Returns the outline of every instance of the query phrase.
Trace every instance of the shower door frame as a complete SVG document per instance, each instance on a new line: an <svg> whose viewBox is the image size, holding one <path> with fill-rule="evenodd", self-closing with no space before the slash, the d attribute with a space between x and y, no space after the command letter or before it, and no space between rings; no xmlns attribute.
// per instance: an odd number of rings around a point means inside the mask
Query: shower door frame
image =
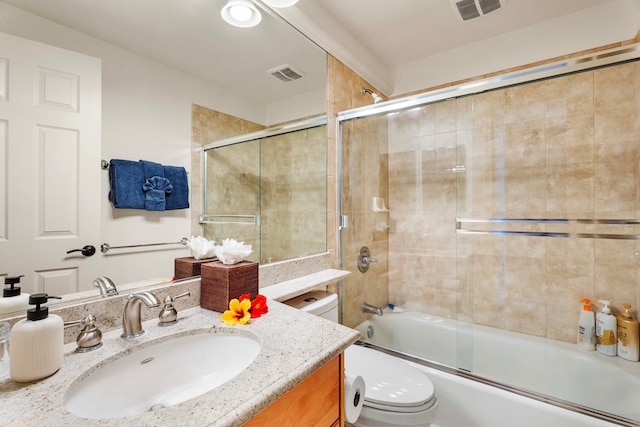
<svg viewBox="0 0 640 427"><path fill-rule="evenodd" d="M640 60L640 45L634 44L576 57L553 62L540 66L536 66L501 75L479 79L469 82L354 109L338 112L336 123L338 182L338 210L339 224L338 228L340 269L345 269L343 232L349 225L349 220L345 215L344 207L343 156L343 125L349 121L397 112L455 98L473 95L488 91L562 76L589 70ZM391 349L381 348L371 344L364 344L379 350L410 361L458 375L557 406L621 425L636 426L640 424L616 415L556 398L498 382L480 376L459 367L446 366L420 359ZM571 219L487 218L479 220L464 218L456 218L456 234L471 234L475 232L465 230L464 225L470 222L499 223L537 221L535 222L556 221L562 223L570 223L583 220ZM529 235L552 237L609 238L639 240L640 235L616 235L606 234L570 235L562 233L535 233ZM509 234L501 229L497 231L481 231L476 234ZM340 319L343 320L344 298L340 298ZM344 296L344 285L341 280L339 290ZM608 220L590 220L596 223ZM628 221L639 222L633 219Z"/></svg>
<svg viewBox="0 0 640 427"><path fill-rule="evenodd" d="M218 140L205 145L200 148L200 156L201 170L203 171L202 190L202 204L204 213L198 216L198 222L203 228L203 236L204 234L204 227L207 223L212 224L229 224L252 225L258 227L259 245L259 250L258 259L261 263L263 252L261 221L261 212L254 214L220 215L210 215L206 213L207 209L208 181L207 173L208 167L208 158L207 151L253 141L263 142L262 140L283 135L316 128L326 126L328 121L326 115L296 121L268 128L258 131ZM210 217L226 218L231 220L225 221L211 221L207 219ZM262 188L257 191L262 194ZM327 241L325 236L325 250ZM257 168L262 169L261 164Z"/></svg>

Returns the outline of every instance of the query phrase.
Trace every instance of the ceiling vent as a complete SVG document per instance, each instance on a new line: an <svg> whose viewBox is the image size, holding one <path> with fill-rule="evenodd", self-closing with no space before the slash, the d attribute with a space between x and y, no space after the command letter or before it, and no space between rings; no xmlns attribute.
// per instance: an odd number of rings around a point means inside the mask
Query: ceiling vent
<svg viewBox="0 0 640 427"><path fill-rule="evenodd" d="M280 80L285 82L294 81L300 79L305 75L301 71L287 64L270 69L266 71L271 75Z"/></svg>
<svg viewBox="0 0 640 427"><path fill-rule="evenodd" d="M480 17L488 14L505 7L507 0L450 0L457 18L461 21L466 21Z"/></svg>

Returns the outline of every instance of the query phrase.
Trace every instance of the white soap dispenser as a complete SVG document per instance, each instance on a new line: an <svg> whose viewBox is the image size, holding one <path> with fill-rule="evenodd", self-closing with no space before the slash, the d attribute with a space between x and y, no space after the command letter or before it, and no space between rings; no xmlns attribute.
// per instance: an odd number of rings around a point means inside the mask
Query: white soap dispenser
<svg viewBox="0 0 640 427"><path fill-rule="evenodd" d="M610 356L616 356L617 352L617 337L616 339L617 322L616 317L612 315L609 306L609 301L603 300L598 301L603 304L601 311L596 314L596 349L603 354Z"/></svg>
<svg viewBox="0 0 640 427"><path fill-rule="evenodd" d="M37 307L27 310L27 318L16 323L11 330L11 342L9 347L10 359L10 377L17 382L28 382L38 380L49 376L56 372L62 365L64 340L64 323L61 317L54 314L49 315L47 307L40 307L51 298L60 298L41 293L30 295L29 304Z"/></svg>
<svg viewBox="0 0 640 427"><path fill-rule="evenodd" d="M15 286L20 283L20 278L25 276L7 276L4 280L5 288L3 289L2 298L0 298L0 314L8 313L27 309L29 305L29 294L23 293L22 294L20 286Z"/></svg>
<svg viewBox="0 0 640 427"><path fill-rule="evenodd" d="M579 317L577 341L579 347L586 350L596 350L595 314L591 309L590 300L586 298L580 301L584 305Z"/></svg>

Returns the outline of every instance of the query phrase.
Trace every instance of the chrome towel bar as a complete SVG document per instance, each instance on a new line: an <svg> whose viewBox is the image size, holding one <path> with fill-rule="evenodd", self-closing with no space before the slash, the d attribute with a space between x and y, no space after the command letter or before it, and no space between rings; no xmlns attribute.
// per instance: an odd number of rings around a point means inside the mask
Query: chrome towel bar
<svg viewBox="0 0 640 427"><path fill-rule="evenodd" d="M514 223L529 224L554 225L561 224L570 225L574 225L578 224L583 225L640 225L640 219L575 219L553 218L473 218L456 218L456 234L463 234L497 235L510 236L549 237L610 239L627 240L640 240L640 234L626 234L579 232L568 232L534 231L530 230L526 231L500 230L480 230L463 228L464 224Z"/></svg>
<svg viewBox="0 0 640 427"><path fill-rule="evenodd" d="M238 215L228 214L230 215L222 214L205 214L199 216L199 224L231 224L254 225L260 225L260 215ZM207 218L228 218L232 220L210 220Z"/></svg>
<svg viewBox="0 0 640 427"><path fill-rule="evenodd" d="M101 253L105 253L112 249L138 248L139 247L161 246L168 245L177 245L175 244L187 245L188 241L187 237L183 237L179 242L169 242L161 243L141 244L133 245L115 246L111 246L107 243L101 244Z"/></svg>

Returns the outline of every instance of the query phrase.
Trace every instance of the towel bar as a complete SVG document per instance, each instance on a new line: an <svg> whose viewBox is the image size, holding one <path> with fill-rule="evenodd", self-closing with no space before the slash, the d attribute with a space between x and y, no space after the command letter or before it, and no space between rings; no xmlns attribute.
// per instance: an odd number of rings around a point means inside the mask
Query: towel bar
<svg viewBox="0 0 640 427"><path fill-rule="evenodd" d="M530 224L555 225L559 224L570 225L612 225L635 226L640 225L640 219L578 219L556 218L488 218L474 219L476 218L456 218L456 234L470 234L491 235L514 236L542 237L579 238L611 239L620 240L640 240L640 234L623 234L583 232L563 231L559 232L555 231L537 230L518 231L501 229L501 230L483 230L463 228L463 224L476 224L480 223L487 224L494 223L511 224L515 223Z"/></svg>
<svg viewBox="0 0 640 427"><path fill-rule="evenodd" d="M260 225L260 215L238 215L210 214L199 215L199 224L232 224L249 225L253 225L257 226ZM206 218L230 218L235 220L209 220Z"/></svg>
<svg viewBox="0 0 640 427"><path fill-rule="evenodd" d="M102 159L101 162L101 169L106 170L108 170L110 166L110 162L106 160ZM186 171L187 175L189 174L188 170L187 172Z"/></svg>
<svg viewBox="0 0 640 427"><path fill-rule="evenodd" d="M188 241L187 237L183 237L179 242L152 243L150 244L126 245L124 246L111 246L107 243L103 243L101 246L101 253L105 253L112 249L136 248L139 247L159 246L166 245L174 245L176 244L187 245Z"/></svg>

